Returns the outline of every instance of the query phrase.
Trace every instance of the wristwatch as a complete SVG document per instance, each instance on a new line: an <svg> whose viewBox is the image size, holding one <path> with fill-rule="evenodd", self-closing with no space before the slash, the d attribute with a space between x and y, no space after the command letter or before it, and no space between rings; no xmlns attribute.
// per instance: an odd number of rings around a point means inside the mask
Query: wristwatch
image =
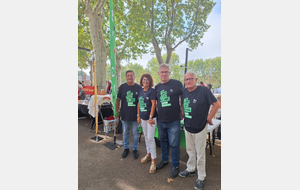
<svg viewBox="0 0 300 190"><path fill-rule="evenodd" d="M140 117L139 113L138 115L137 113L137 117Z"/></svg>
<svg viewBox="0 0 300 190"><path fill-rule="evenodd" d="M152 119L152 116L150 114L149 118Z"/></svg>

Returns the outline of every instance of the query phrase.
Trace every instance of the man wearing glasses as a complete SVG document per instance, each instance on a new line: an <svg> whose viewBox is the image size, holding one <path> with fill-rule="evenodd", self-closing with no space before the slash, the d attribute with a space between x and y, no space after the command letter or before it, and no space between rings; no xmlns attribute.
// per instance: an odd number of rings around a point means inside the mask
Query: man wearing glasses
<svg viewBox="0 0 300 190"><path fill-rule="evenodd" d="M195 76L194 72L187 72L184 76L184 83L187 88L183 90L184 121L185 128L186 150L189 157L186 170L179 173L179 177L185 177L195 175L195 170L197 165L197 170L198 178L196 181L194 188L197 189L202 189L204 184L204 180L206 176L205 167L205 151L207 131L207 124L213 125L212 120L213 117L216 113L220 106L216 98L207 87L197 86L197 79ZM212 108L209 114L208 114L211 104Z"/></svg>
<svg viewBox="0 0 300 190"><path fill-rule="evenodd" d="M159 134L162 157L161 162L155 168L160 169L169 163L169 148L171 148L171 154L172 160L171 164L172 168L170 173L170 177L173 178L177 176L179 172L180 148L180 127L181 129L180 120L184 117L181 115L182 103L180 107L179 99L182 101L183 84L180 81L169 78L170 74L169 64L164 63L160 65L158 74L159 74L161 80L160 83L155 86L155 91L157 102L157 112L158 110L157 125Z"/></svg>
<svg viewBox="0 0 300 190"><path fill-rule="evenodd" d="M126 77L127 83L120 85L117 96L116 106L116 110L119 110L120 100L121 102L121 118L123 133L124 152L122 154L122 158L124 158L128 155L129 151L130 144L129 141L129 137L130 125L133 137L133 143L132 147L133 151L133 155L134 159L138 159L138 149L137 151L138 145L139 135L137 119L137 112L138 94L141 88L141 86L140 86L134 82L135 78L135 74L132 70L128 70L126 73ZM118 113L118 118L119 116L119 111Z"/></svg>

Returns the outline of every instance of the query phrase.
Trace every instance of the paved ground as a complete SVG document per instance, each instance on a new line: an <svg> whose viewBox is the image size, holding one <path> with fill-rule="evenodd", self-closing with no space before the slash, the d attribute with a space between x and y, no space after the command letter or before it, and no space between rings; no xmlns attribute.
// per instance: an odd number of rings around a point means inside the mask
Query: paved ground
<svg viewBox="0 0 300 190"><path fill-rule="evenodd" d="M145 189L174 190L180 190L193 189L197 177L193 176L184 178L178 177L174 178L170 183L167 180L172 167L170 163L162 169L153 174L149 173L150 162L141 165L140 160L146 153L144 137L142 136L138 149L139 153L139 158L135 160L132 155L132 148L127 157L123 159L120 157L124 149L123 147L116 150L111 150L102 144L113 140L113 132L108 133L108 138L97 142L89 138L95 137L95 130L89 131L91 122L89 118L78 118L78 190L97 190L102 189L125 190L141 190ZM206 172L207 174L203 190L221 190L221 141L217 141L210 156L208 148L206 151ZM186 169L186 163L188 159L188 155L183 147L180 148L181 154L179 171L182 171ZM98 135L104 138L103 125L99 125ZM161 151L159 147L157 147L157 164L161 159ZM122 141L122 135L117 133L117 140ZM130 142L132 142L132 137L130 134Z"/></svg>

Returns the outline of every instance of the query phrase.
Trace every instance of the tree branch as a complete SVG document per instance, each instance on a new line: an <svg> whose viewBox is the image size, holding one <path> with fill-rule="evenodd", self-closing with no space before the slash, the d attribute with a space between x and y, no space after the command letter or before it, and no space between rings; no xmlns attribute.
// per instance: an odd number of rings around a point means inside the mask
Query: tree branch
<svg viewBox="0 0 300 190"><path fill-rule="evenodd" d="M152 6L151 15L151 20L152 18L151 23L151 34L153 34L154 22L154 5L153 0L150 2L152 2Z"/></svg>
<svg viewBox="0 0 300 190"><path fill-rule="evenodd" d="M167 19L167 24L165 34L165 43L167 40L167 34L169 22L169 14L167 4L168 0L166 0L166 5Z"/></svg>
<svg viewBox="0 0 300 190"><path fill-rule="evenodd" d="M170 19L172 19L170 27L168 33L166 37L166 41L165 42L168 48L169 47L170 47L169 39L173 28L175 13L174 4L174 0L171 0L172 4L172 15L171 13L172 18Z"/></svg>
<svg viewBox="0 0 300 190"><path fill-rule="evenodd" d="M92 14L98 14L99 11L102 10L103 7L105 6L106 0L98 0L94 8L93 9Z"/></svg>
<svg viewBox="0 0 300 190"><path fill-rule="evenodd" d="M87 57L83 55L81 56L83 57L85 61L89 62L89 59L85 58Z"/></svg>
<svg viewBox="0 0 300 190"><path fill-rule="evenodd" d="M91 14L90 1L90 0L84 0L85 6L85 12L87 15L87 17L90 12Z"/></svg>
<svg viewBox="0 0 300 190"><path fill-rule="evenodd" d="M181 41L173 48L171 49L173 50L179 46L180 44L188 39L189 39L192 34L196 23L199 10L199 7L200 1L198 1L197 10L195 17L195 19L192 27L190 32L188 36Z"/></svg>

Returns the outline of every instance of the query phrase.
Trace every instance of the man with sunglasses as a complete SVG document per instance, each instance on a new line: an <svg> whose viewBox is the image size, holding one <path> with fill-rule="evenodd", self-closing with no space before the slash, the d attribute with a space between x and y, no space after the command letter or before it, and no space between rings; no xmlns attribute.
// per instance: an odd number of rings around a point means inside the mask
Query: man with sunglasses
<svg viewBox="0 0 300 190"><path fill-rule="evenodd" d="M189 158L187 162L187 169L179 173L179 177L185 177L195 175L196 166L197 168L198 179L196 181L194 188L197 189L202 189L204 184L204 180L206 176L205 167L205 151L207 132L207 124L213 125L212 120L213 117L216 113L220 106L216 98L207 87L197 86L197 79L195 76L194 72L187 72L184 76L184 81L186 88L183 92L184 120L185 129L186 149ZM212 108L210 112L209 111L211 104Z"/></svg>
<svg viewBox="0 0 300 190"><path fill-rule="evenodd" d="M180 127L181 129L180 120L184 117L181 114L182 104L179 103L180 99L182 100L183 85L179 80L170 79L170 70L168 64L164 63L160 65L158 74L159 74L161 82L155 86L155 91L157 102L157 111L158 115L157 120L157 124L159 135L162 157L161 162L155 168L160 169L167 165L169 161L169 148L171 148L171 154L172 160L171 164L172 168L170 173L170 177L173 178L177 176L179 172L180 148Z"/></svg>

